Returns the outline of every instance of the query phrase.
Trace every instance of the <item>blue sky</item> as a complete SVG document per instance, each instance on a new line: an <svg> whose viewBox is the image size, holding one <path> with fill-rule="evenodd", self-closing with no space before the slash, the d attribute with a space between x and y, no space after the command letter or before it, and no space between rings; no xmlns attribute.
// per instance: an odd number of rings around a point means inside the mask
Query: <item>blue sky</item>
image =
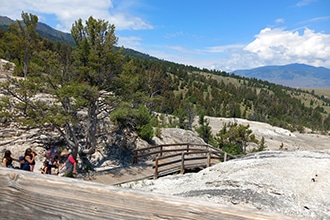
<svg viewBox="0 0 330 220"><path fill-rule="evenodd" d="M237 69L247 69L267 65L282 65L292 63L302 63L330 68L330 0L324 0L219 0L97 0L93 1L73 0L69 1L65 0L22 0L16 1L0 0L0 15L7 16L13 19L19 19L22 11L36 14L40 21L62 31L69 32L74 21L81 17L84 21L90 16L108 21L116 26L116 34L119 38L118 46L122 46L134 49L162 59L203 68L224 70L230 72Z"/></svg>

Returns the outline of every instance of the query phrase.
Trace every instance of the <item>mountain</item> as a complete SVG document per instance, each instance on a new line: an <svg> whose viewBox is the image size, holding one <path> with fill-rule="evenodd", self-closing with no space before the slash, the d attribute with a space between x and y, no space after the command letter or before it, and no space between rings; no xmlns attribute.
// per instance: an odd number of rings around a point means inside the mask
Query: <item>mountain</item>
<svg viewBox="0 0 330 220"><path fill-rule="evenodd" d="M57 30L43 23L39 22L38 23L36 30L41 37L46 38L52 41L57 42L68 43L66 44L74 45L75 43L70 33L65 33Z"/></svg>
<svg viewBox="0 0 330 220"><path fill-rule="evenodd" d="M67 33L59 31L51 27L46 24L39 22L36 28L37 33L42 37L50 40L56 42L66 43L72 45L76 44L75 43L70 33ZM5 30L8 29L9 25L15 21L9 18L4 16L0 16L0 28Z"/></svg>
<svg viewBox="0 0 330 220"><path fill-rule="evenodd" d="M7 27L14 21L9 18L4 16L0 16L0 28L6 29L6 27Z"/></svg>
<svg viewBox="0 0 330 220"><path fill-rule="evenodd" d="M250 78L254 78L268 81L274 83L295 88L297 87L302 88L330 88L330 69L322 67L316 67L308 65L295 63L281 66L267 66L244 70L238 70L234 71L234 74Z"/></svg>
<svg viewBox="0 0 330 220"><path fill-rule="evenodd" d="M144 53L142 53L138 51L128 48L124 48L122 52L123 55L128 56L134 57L142 60L153 60L155 61L160 59L157 58ZM119 47L115 47L118 49L119 49Z"/></svg>
<svg viewBox="0 0 330 220"><path fill-rule="evenodd" d="M74 45L75 43L70 33L67 33L59 31L51 27L46 24L39 22L38 23L36 30L38 34L42 37L54 42L58 42L65 43L70 45ZM136 51L132 49L126 48L124 48L122 53L125 55L135 57L144 60L159 60L158 58L150 56L150 55ZM0 16L0 29L2 29L7 30L10 24L16 21L4 16ZM116 47L117 50L121 47Z"/></svg>

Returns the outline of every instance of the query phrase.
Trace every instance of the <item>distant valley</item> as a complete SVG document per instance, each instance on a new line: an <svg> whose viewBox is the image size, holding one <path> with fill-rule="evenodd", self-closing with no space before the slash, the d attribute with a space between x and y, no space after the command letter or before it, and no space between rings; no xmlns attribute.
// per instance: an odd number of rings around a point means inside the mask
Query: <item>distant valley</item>
<svg viewBox="0 0 330 220"><path fill-rule="evenodd" d="M322 67L316 67L308 65L295 63L297 64L291 64L280 66L267 66L250 69L244 70L237 70L233 72L236 75L242 76L250 78L254 78L263 80L282 85L295 88L330 88L330 69Z"/></svg>

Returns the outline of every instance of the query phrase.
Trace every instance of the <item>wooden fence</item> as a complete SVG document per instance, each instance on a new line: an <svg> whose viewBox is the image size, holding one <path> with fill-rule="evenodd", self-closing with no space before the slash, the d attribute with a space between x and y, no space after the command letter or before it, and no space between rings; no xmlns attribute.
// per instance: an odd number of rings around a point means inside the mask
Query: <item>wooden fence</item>
<svg viewBox="0 0 330 220"><path fill-rule="evenodd" d="M225 152L206 144L177 143L179 144L168 144L152 146L135 150L134 155L133 163L137 163L139 159L152 157L155 162L154 167L154 176L155 180L159 176L177 172L184 173L186 169L203 168L208 167L212 165L221 161L226 161L235 157Z"/></svg>

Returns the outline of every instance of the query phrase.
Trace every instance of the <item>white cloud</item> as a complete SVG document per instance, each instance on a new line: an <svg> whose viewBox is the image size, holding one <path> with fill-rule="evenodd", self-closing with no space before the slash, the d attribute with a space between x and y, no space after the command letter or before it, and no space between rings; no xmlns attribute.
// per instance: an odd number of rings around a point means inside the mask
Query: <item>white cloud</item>
<svg viewBox="0 0 330 220"><path fill-rule="evenodd" d="M210 47L206 48L206 50L202 50L202 51L210 53L225 53L230 51L244 48L245 45L241 44L235 44L233 45L226 45Z"/></svg>
<svg viewBox="0 0 330 220"><path fill-rule="evenodd" d="M301 34L298 31L286 30L279 28L272 29L266 28L256 35L253 41L246 45L236 44L238 45L226 45L210 47L203 49L189 50L180 46L166 47L176 51L176 54L162 54L163 58L176 62L211 69L219 69L231 72L238 69L246 69L269 65L283 65L293 63L302 63L315 66L322 66L330 68L330 34L317 33L312 30L308 29L303 30ZM192 54L199 54L197 58ZM161 55L153 53L154 56Z"/></svg>
<svg viewBox="0 0 330 220"><path fill-rule="evenodd" d="M153 29L153 27L151 24L139 17L127 15L128 14L119 13L117 14L111 15L105 20L108 20L110 23L115 24L117 30L134 30L149 29Z"/></svg>
<svg viewBox="0 0 330 220"><path fill-rule="evenodd" d="M133 16L124 11L116 11L112 0L83 1L79 0L58 0L54 1L48 0L19 0L14 3L11 1L2 1L1 3L0 14L7 16L13 19L20 19L22 11L35 14L39 17L41 22L50 23L47 19L47 15L52 15L57 18L58 22L55 26L58 30L69 32L71 29L73 23L79 18L86 20L92 15L97 19L104 19L115 25L117 29L121 30L126 29L138 30L139 29L149 29L153 28L151 24L139 17Z"/></svg>
<svg viewBox="0 0 330 220"><path fill-rule="evenodd" d="M316 0L302 0L296 3L297 8L298 7L306 6L313 2L318 1Z"/></svg>
<svg viewBox="0 0 330 220"><path fill-rule="evenodd" d="M285 21L285 19L283 18L279 18L275 20L276 21L274 22L279 24L280 23L284 23Z"/></svg>
<svg viewBox="0 0 330 220"><path fill-rule="evenodd" d="M316 33L312 30L306 28L300 36L299 31L289 31L277 28L275 29L265 28L257 35L255 40L246 46L244 50L256 55L256 58L264 65L275 64L285 64L298 62L316 66L321 66L330 67L330 34Z"/></svg>
<svg viewBox="0 0 330 220"><path fill-rule="evenodd" d="M319 17L311 18L311 19L299 22L298 24L304 24L302 25L316 22L325 21L326 21L330 19L330 16L321 16L323 17Z"/></svg>
<svg viewBox="0 0 330 220"><path fill-rule="evenodd" d="M125 48L129 48L133 49L138 50L138 48L141 44L141 40L143 39L140 38L135 36L125 37L118 36L119 40L118 41L118 46L124 46Z"/></svg>

